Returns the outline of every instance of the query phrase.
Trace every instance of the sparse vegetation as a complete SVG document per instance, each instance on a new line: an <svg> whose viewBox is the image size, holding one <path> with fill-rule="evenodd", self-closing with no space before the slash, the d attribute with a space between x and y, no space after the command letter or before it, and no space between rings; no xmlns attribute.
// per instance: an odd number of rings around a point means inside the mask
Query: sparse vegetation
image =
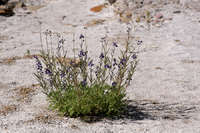
<svg viewBox="0 0 200 133"><path fill-rule="evenodd" d="M64 43L64 39L62 38L59 40L56 54L51 50L47 49L47 51L43 50L41 52L40 58L35 55L37 71L35 75L43 90L43 91L47 96L50 102L50 106L51 108L59 111L62 115L73 117L86 116L109 116L118 115L123 112L124 107L127 105L127 101L125 91L127 86L129 86L137 64L137 56L134 47L130 46L130 41L129 34L130 28L126 31L128 32L126 44L124 50L120 50L122 54L118 57L116 57L115 52L118 48L118 44L113 41L112 48L108 49L108 43L104 37L102 40L102 51L99 56L97 64L95 64L94 60L88 56L88 52L87 47L85 43L85 37L82 35L80 35L81 44L80 45L80 50L77 56L74 54L74 58L69 60L68 62L62 60L67 58L67 51L63 48ZM51 36L52 32L48 30L46 36Z"/></svg>
<svg viewBox="0 0 200 133"><path fill-rule="evenodd" d="M13 104L14 105L3 105L0 109L0 115L5 115L6 116L8 114L13 112L17 110L17 106Z"/></svg>
<svg viewBox="0 0 200 133"><path fill-rule="evenodd" d="M34 89L40 85L38 84L33 84L29 86L23 86L15 88L15 91L17 91L17 101L25 101L29 100L30 95L35 92L36 89Z"/></svg>
<svg viewBox="0 0 200 133"><path fill-rule="evenodd" d="M23 56L16 56L2 59L1 61L0 59L0 64L9 65L10 65L14 64L17 60L26 59L33 59L34 56L41 56L39 55L33 55L27 54Z"/></svg>

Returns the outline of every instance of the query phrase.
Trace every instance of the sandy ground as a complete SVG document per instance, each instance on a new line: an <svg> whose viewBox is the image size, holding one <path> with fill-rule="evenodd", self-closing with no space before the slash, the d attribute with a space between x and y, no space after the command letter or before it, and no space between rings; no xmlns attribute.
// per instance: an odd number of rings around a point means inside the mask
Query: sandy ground
<svg viewBox="0 0 200 133"><path fill-rule="evenodd" d="M119 21L112 11L112 7L108 7L97 13L91 12L90 8L103 3L103 0L47 0L34 3L37 8L26 10L20 8L16 10L15 16L7 17L0 16L0 133L80 133L94 133L92 132L101 133L200 133L200 33L200 5L199 0L187 1L181 0L179 4L172 3L160 2L160 6L151 7L153 11L161 13L164 17L162 22L150 23L143 22L137 23L133 22L130 24L133 28L131 34L133 37L133 41L142 40L143 42L139 51L139 59L140 61L131 86L127 90L127 95L132 102L127 115L120 119L112 120L105 119L92 123L85 123L78 119L68 118L63 118L48 109L48 103L45 96L37 85L33 75L34 71L34 60L30 57L25 56L29 50L31 54L37 54L41 48L40 33L48 29L63 34L66 40L66 47L72 48L72 37L74 33L77 37L82 33L86 35L89 50L95 59L100 51L99 39L107 34L111 41L116 40L123 42L126 37L126 30L127 24Z"/></svg>

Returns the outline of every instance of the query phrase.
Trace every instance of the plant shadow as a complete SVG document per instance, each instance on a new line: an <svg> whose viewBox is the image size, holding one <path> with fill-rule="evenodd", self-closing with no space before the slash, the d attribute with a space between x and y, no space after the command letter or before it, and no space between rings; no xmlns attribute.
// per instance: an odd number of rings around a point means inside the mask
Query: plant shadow
<svg viewBox="0 0 200 133"><path fill-rule="evenodd" d="M119 116L108 117L102 116L87 116L81 117L81 120L85 122L90 123L98 122L104 120L108 120L113 121L120 120L124 121L128 120L130 121L149 120L157 120L161 119L170 120L184 119L188 119L192 117L191 114L197 111L197 108L195 104L191 104L171 103L166 103L162 102L162 103L155 102L148 100L133 101L129 100L128 103L129 103L127 107L125 109L123 113Z"/></svg>

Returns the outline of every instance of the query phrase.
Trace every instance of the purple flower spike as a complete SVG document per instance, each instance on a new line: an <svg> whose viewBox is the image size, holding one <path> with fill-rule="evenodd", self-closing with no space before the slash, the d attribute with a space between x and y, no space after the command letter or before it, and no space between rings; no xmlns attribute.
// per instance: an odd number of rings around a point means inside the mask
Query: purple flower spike
<svg viewBox="0 0 200 133"><path fill-rule="evenodd" d="M36 66L38 71L42 73L42 71L43 67L41 62L40 61L37 56L34 56L34 57L36 60Z"/></svg>
<svg viewBox="0 0 200 133"><path fill-rule="evenodd" d="M61 72L60 76L62 77L60 78L64 78L66 74L64 73L66 72Z"/></svg>
<svg viewBox="0 0 200 133"><path fill-rule="evenodd" d="M122 59L121 59L120 63L123 65L125 65L126 61L126 59L124 58Z"/></svg>
<svg viewBox="0 0 200 133"><path fill-rule="evenodd" d="M103 67L106 68L110 69L111 67L111 66L107 64Z"/></svg>
<svg viewBox="0 0 200 133"><path fill-rule="evenodd" d="M60 41L59 39L59 44L64 44L65 40L66 39L61 39Z"/></svg>
<svg viewBox="0 0 200 133"><path fill-rule="evenodd" d="M81 34L79 38L80 39L84 39L84 36Z"/></svg>
<svg viewBox="0 0 200 133"><path fill-rule="evenodd" d="M81 81L81 85L84 86L88 85L87 84L86 80L82 80L84 81Z"/></svg>
<svg viewBox="0 0 200 133"><path fill-rule="evenodd" d="M137 57L136 53L135 55L134 53L131 57L133 58L131 59L136 59Z"/></svg>
<svg viewBox="0 0 200 133"><path fill-rule="evenodd" d="M114 59L113 62L114 60L113 66L116 66L117 65L117 61L114 57Z"/></svg>
<svg viewBox="0 0 200 133"><path fill-rule="evenodd" d="M119 47L118 46L116 42L113 42L113 46L115 47Z"/></svg>
<svg viewBox="0 0 200 133"><path fill-rule="evenodd" d="M33 57L37 60L38 60L38 58L35 54Z"/></svg>
<svg viewBox="0 0 200 133"><path fill-rule="evenodd" d="M101 59L103 59L105 57L103 53L101 53L99 57Z"/></svg>
<svg viewBox="0 0 200 133"><path fill-rule="evenodd" d="M52 73L49 69L46 69L45 72L45 74L49 75L50 77Z"/></svg>
<svg viewBox="0 0 200 133"><path fill-rule="evenodd" d="M79 58L80 57L86 56L87 52L84 52L82 49L79 54Z"/></svg>
<svg viewBox="0 0 200 133"><path fill-rule="evenodd" d="M144 42L142 40L138 40L137 43L137 45L140 45Z"/></svg>
<svg viewBox="0 0 200 133"><path fill-rule="evenodd" d="M112 85L114 87L118 84L115 82L113 82Z"/></svg>
<svg viewBox="0 0 200 133"><path fill-rule="evenodd" d="M88 64L89 68L90 67L94 66L93 61L92 59Z"/></svg>

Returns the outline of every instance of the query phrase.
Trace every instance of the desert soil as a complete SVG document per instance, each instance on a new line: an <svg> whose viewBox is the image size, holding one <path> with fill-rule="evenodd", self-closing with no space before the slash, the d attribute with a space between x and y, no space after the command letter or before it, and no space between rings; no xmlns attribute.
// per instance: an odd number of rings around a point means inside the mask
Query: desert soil
<svg viewBox="0 0 200 133"><path fill-rule="evenodd" d="M38 1L29 1L27 9L19 7L15 9L15 15L10 17L0 16L0 133L84 133L167 133L200 133L200 31L200 0L164 0L160 0L152 4L148 0L140 10L150 10L152 21L148 22L144 19L135 21L135 15L140 15L142 11L136 14L134 9L132 11L133 15L129 24L119 20L120 17L113 13L114 5L109 5L98 12L94 12L90 10L91 8L104 3L104 0L43 0ZM45 43L44 32L48 29L54 32L61 33L66 40L65 45L69 48L73 48L72 43L74 34L77 41L80 34L85 34L89 51L94 58L97 58L100 52L100 39L106 35L110 41L117 41L122 45L127 35L127 26L132 27L131 32L132 44L137 43L138 40L143 42L138 50L139 65L130 86L127 89L127 95L131 102L128 114L124 115L123 118L113 120L105 119L91 123L84 122L79 119L63 117L48 109L48 102L46 98L33 75L36 70L34 69L35 61L31 55L38 54L41 49L41 41L40 36L43 36L42 42ZM53 47L56 47L56 42Z"/></svg>

